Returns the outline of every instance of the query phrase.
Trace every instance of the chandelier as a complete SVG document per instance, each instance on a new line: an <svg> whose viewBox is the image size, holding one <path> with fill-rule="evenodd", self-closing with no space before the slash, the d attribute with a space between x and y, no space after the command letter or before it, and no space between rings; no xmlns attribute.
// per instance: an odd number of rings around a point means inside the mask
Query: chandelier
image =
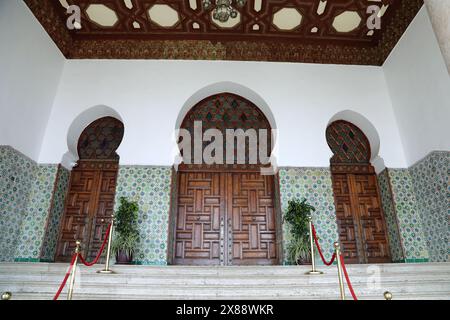
<svg viewBox="0 0 450 320"><path fill-rule="evenodd" d="M229 18L237 18L238 12L233 7L233 0L203 0L203 9L208 10L214 6L213 17L214 19L219 21L223 23L228 21ZM246 4L247 0L234 0L234 1L238 7L242 7ZM215 5L213 5L212 1L215 1Z"/></svg>

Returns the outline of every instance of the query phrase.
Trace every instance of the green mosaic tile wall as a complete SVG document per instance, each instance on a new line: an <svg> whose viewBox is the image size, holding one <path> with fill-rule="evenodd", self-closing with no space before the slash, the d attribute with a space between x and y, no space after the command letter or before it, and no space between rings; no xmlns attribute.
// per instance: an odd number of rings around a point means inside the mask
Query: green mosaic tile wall
<svg viewBox="0 0 450 320"><path fill-rule="evenodd" d="M138 201L139 207L139 216L138 220L140 235L134 258L136 264L157 265L167 265L168 226L170 203L171 171L171 167L135 166L120 166L116 191L116 206L119 202L118 199L123 196Z"/></svg>
<svg viewBox="0 0 450 320"><path fill-rule="evenodd" d="M450 237L449 221L450 207L450 186L449 182L450 172L450 152L433 152L424 159L409 169L411 176L416 197L420 216L422 221L424 236L429 255L429 260L433 262L444 262L449 261Z"/></svg>
<svg viewBox="0 0 450 320"><path fill-rule="evenodd" d="M23 219L19 233L18 243L15 254L15 259L19 261L39 259L44 240L45 230L51 204L54 183L56 179L57 169L57 165L37 165L31 183L31 190L29 196L27 208L22 218Z"/></svg>
<svg viewBox="0 0 450 320"><path fill-rule="evenodd" d="M396 219L400 232L399 236L401 244L399 247L398 241L394 240L391 249L395 262L400 256L402 247L404 262L446 262L450 261L450 167L450 152L438 151L431 153L409 169L388 169L379 175L379 181L384 209L387 217L390 236L390 240L397 237L394 228L394 216Z"/></svg>
<svg viewBox="0 0 450 320"><path fill-rule="evenodd" d="M380 195L385 216L386 225L388 233L389 245L393 262L404 262L404 249L403 249L399 232L399 228L397 219L397 215L393 198L388 171L389 170L385 170L378 175L378 180L380 192Z"/></svg>
<svg viewBox="0 0 450 320"><path fill-rule="evenodd" d="M51 209L61 215L64 205L60 203L64 201L69 171L65 170L61 175L63 183L55 188L58 170L58 165L50 164L37 164L19 152L8 146L0 146L0 240L3 244L0 249L0 261L7 262L17 261L32 262L54 260L51 252L56 244L56 240L49 244L45 244L46 240L52 238L47 231L54 228L51 218ZM46 250L49 254L43 254ZM55 189L55 196L52 194ZM54 237L55 231L52 231Z"/></svg>
<svg viewBox="0 0 450 320"><path fill-rule="evenodd" d="M0 261L5 262L10 262L14 260L17 245L19 244L19 238L22 222L26 214L27 206L32 187L32 183L36 166L34 162L8 146L0 146L0 244Z"/></svg>
<svg viewBox="0 0 450 320"><path fill-rule="evenodd" d="M45 165L39 165L19 152L8 146L0 146L0 186L1 190L0 203L0 240L2 244L0 251L0 261L10 262L15 261L40 261L50 212L58 166L53 164Z"/></svg>
<svg viewBox="0 0 450 320"><path fill-rule="evenodd" d="M450 175L450 152L434 152L410 169L387 169L379 175L379 182L384 211L385 211L392 256L394 261L418 262L431 261L449 261ZM9 146L0 146L0 244L0 261L52 261L54 253L70 175L69 171L56 165L38 165ZM167 265L168 230L171 188L171 168L150 166L120 166L119 171L116 198L123 196L138 200L140 206L139 223L141 235L135 255L135 264ZM294 198L305 198L318 209L313 218L320 236L320 242L327 256L331 255L333 251L332 243L338 239L330 171L329 168L281 168L279 173L280 181L280 196L282 211L286 209L288 201ZM283 242L284 248L289 242L289 231L287 226L283 224Z"/></svg>
<svg viewBox="0 0 450 320"><path fill-rule="evenodd" d="M49 217L47 221L45 236L41 253L41 261L53 261L55 255L59 230L61 219L63 215L66 196L69 187L70 171L59 165L57 178L55 186L55 193L54 191Z"/></svg>
<svg viewBox="0 0 450 320"><path fill-rule="evenodd" d="M428 260L429 256L424 234L422 218L419 209L411 175L408 169L388 169L388 172L392 189L392 195L394 200L401 240L404 250L405 259L412 260Z"/></svg>
<svg viewBox="0 0 450 320"><path fill-rule="evenodd" d="M319 242L323 250L326 257L329 259L334 251L333 244L338 238L337 227L331 177L331 173L329 168L281 168L279 172L280 182L280 195L282 212L284 213L287 207L289 200L296 198L301 199L306 198L311 205L315 206L317 211L313 214L313 219L319 238ZM283 224L283 247L286 248L291 238L288 225ZM287 264L286 253L286 249L285 252L284 263Z"/></svg>

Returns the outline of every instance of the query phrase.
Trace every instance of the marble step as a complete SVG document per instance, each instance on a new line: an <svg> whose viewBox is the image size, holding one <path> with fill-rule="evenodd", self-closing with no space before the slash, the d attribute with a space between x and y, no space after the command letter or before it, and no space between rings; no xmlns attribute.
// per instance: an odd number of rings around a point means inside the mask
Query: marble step
<svg viewBox="0 0 450 320"><path fill-rule="evenodd" d="M170 298L183 296L190 299L197 298L203 298L208 299L220 296L226 297L239 296L254 299L265 299L295 298L302 299L307 297L324 298L338 298L339 293L337 284L294 285L244 286L208 286L208 285L180 287L180 286L154 286L118 285L113 283L106 285L90 284L80 283L75 288L76 294L80 296L96 296L100 297L104 296L117 297L126 296L133 297L137 295L145 296L149 299L153 299L164 297ZM442 281L434 281L425 283L421 282L399 282L387 284L381 284L380 287L372 289L364 285L354 285L355 291L360 298L366 297L381 296L385 290L389 290L398 298L405 296L414 296L419 297L425 295L434 295L443 298L450 299L450 283L442 283ZM26 294L47 294L51 297L56 291L57 286L52 286L45 283L33 285L25 284L9 285L8 290L15 293ZM65 289L62 296L64 297L67 289ZM5 287L0 283L0 288Z"/></svg>
<svg viewBox="0 0 450 320"><path fill-rule="evenodd" d="M214 275L220 275L222 276L238 274L243 275L300 275L310 270L310 266L294 266L240 267L197 267L175 266L125 266L113 265L112 268L119 274L142 274L149 275L153 274L160 275L164 274L173 275L199 275L203 276ZM421 263L419 264L391 264L369 265L347 265L348 272L354 274L367 274L376 271L383 273L397 273L402 274L405 272L426 272L430 273L441 272L450 272L450 263L439 263L425 264ZM0 274L11 272L16 273L19 268L21 272L27 272L34 273L45 272L49 274L55 273L59 274L64 273L69 264L26 263L21 263L17 264L11 263L0 263ZM319 270L323 271L327 274L336 272L336 266L318 266ZM103 268L103 265L96 265L88 269L94 272ZM84 265L80 269L85 270Z"/></svg>
<svg viewBox="0 0 450 320"><path fill-rule="evenodd" d="M323 283L328 284L338 282L337 273L316 276L300 275L296 276L276 275L264 276L256 275L242 276L244 275L214 276L205 276L197 275L187 278L181 275L131 275L127 274L103 275L81 272L76 282L81 282L85 284L105 284L112 283L120 285L208 285L287 285L291 284L298 285L319 284ZM40 274L0 274L0 283L43 283L56 284L60 283L63 277L61 274L56 274L50 275L44 273ZM440 281L446 283L450 282L450 273L436 274L425 274L415 273L401 275L401 281L412 282ZM358 275L349 273L351 280L354 285L365 284L373 279L371 275ZM389 274L380 274L379 282L384 283L398 282L400 276Z"/></svg>
<svg viewBox="0 0 450 320"><path fill-rule="evenodd" d="M150 298L148 295L119 295L115 296L107 295L92 295L86 294L80 295L74 294L73 300L170 300L248 300L298 300L334 300L338 299L336 295L330 296L323 296L319 297L313 296L306 296L302 297L296 296L285 296L271 297L263 296L257 297L239 296L235 295L229 296L186 296L185 294L178 296L154 296ZM450 296L443 296L439 294L423 294L419 296L414 294L410 295L406 294L394 295L394 300L446 300L450 299ZM32 294L20 293L14 295L13 300L51 300L54 296L50 294ZM358 300L384 300L383 296L378 295L368 296L359 297ZM60 300L66 300L66 294L60 296ZM351 300L351 296L347 296L347 300Z"/></svg>
<svg viewBox="0 0 450 320"><path fill-rule="evenodd" d="M88 268L81 265L76 284L74 299L237 299L339 299L339 294L336 267L320 267L327 273L319 276L311 276L303 274L311 268L306 266L240 267L210 267L160 266L155 267L143 266L112 266L118 274L108 275L100 275L95 272L103 267L100 265ZM389 289L397 299L450 299L450 263L433 263L426 264L349 265L348 271L356 292L360 299L383 299L383 292ZM1 263L0 268L0 292L11 291L15 299L52 299L67 268L67 264ZM372 280L374 271L379 272L380 280L378 287L373 287L368 281ZM61 295L61 299L65 300L67 286Z"/></svg>

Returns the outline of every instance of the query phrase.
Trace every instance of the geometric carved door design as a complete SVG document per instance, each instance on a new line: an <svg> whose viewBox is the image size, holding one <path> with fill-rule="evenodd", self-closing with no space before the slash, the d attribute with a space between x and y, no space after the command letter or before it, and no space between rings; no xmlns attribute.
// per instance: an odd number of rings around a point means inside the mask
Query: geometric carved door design
<svg viewBox="0 0 450 320"><path fill-rule="evenodd" d="M351 263L386 263L391 261L385 222L380 200L376 174L371 166L353 166L355 167L342 166L338 167L334 166L332 169L332 176L339 236L340 241L346 262Z"/></svg>
<svg viewBox="0 0 450 320"><path fill-rule="evenodd" d="M78 239L82 244L82 253L90 261L95 258L100 248L106 233L107 227L111 221L111 217L113 212L118 165L117 161L97 161L81 160L76 168L72 170L70 182L69 192L67 196L65 212L61 223L60 236L58 243L56 261L65 262L70 260L75 248L75 243Z"/></svg>
<svg viewBox="0 0 450 320"><path fill-rule="evenodd" d="M177 214L175 237L174 264L194 265L272 265L277 264L277 253L274 196L274 176L263 176L258 172L194 172L179 172Z"/></svg>
<svg viewBox="0 0 450 320"><path fill-rule="evenodd" d="M80 159L72 171L69 185L69 189L66 199L65 208L61 224L55 260L63 262L70 261L74 251L76 240L81 241L82 254L90 261L95 258L103 241L113 213L119 158L116 151L122 140L124 129L123 122L111 117L104 117L93 122L83 131L78 140L78 154Z"/></svg>
<svg viewBox="0 0 450 320"><path fill-rule="evenodd" d="M335 121L327 129L327 141L334 154L331 160L331 168L339 237L345 259L349 263L382 263L391 262L386 225L380 199L376 173L370 163L371 154L369 142L363 132L357 127L347 121Z"/></svg>
<svg viewBox="0 0 450 320"><path fill-rule="evenodd" d="M274 176L260 174L260 168L266 164L258 157L255 162L250 151L250 138L238 145L237 141L229 146L226 140L228 129L254 130L267 133L267 142L263 144L259 138L256 145L266 152L265 156L269 156L272 150L271 126L263 112L250 101L232 93L220 93L202 100L189 111L182 121L181 127L189 132L195 138L196 122L201 121L203 133L210 129L221 132L223 137L223 164L220 160L211 164L191 164L183 153L183 162L178 169L178 193L175 205L176 221L174 226L172 263L190 265L272 265L278 263L277 236L275 205ZM245 154L241 159L245 159L244 163L236 161L238 147L243 147ZM233 148L232 153L236 162L230 164L227 159L228 147ZM196 147L192 138L190 143L192 151ZM203 141L204 148L209 142Z"/></svg>

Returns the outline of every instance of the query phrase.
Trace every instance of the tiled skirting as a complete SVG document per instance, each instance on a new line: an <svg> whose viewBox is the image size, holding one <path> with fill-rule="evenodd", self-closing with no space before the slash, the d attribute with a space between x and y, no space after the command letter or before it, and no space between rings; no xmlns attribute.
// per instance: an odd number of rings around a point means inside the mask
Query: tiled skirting
<svg viewBox="0 0 450 320"><path fill-rule="evenodd" d="M45 165L37 164L9 146L0 146L0 244L0 261L52 261L55 252L60 222L69 180L70 172L55 164ZM379 182L386 219L392 257L395 262L449 261L449 203L450 199L449 166L450 152L434 152L409 169L388 169L379 174ZM140 238L134 258L136 264L161 265L167 264L169 219L172 171L171 167L151 166L120 166L116 192L116 199L122 196L137 200L140 207L138 223L140 232ZM326 168L294 168L286 167L280 169L279 177L281 209L285 210L290 199L297 198L305 198L317 208L313 218L320 237L320 241L327 256L331 256L333 250L332 243L338 239L330 169ZM283 248L290 240L288 227L283 224Z"/></svg>
<svg viewBox="0 0 450 320"><path fill-rule="evenodd" d="M9 146L0 146L0 244L0 261L47 261L52 260L56 244L56 239L59 226L59 219L62 213L68 178L68 171L55 164L37 164L33 161ZM44 242L47 243L44 249Z"/></svg>
<svg viewBox="0 0 450 320"><path fill-rule="evenodd" d="M171 167L139 166L120 166L119 170L116 193L116 205L120 202L117 200L121 197L127 197L137 201L139 205L139 216L138 220L140 237L135 253L134 258L136 264L158 265L163 265L167 264L168 223L169 219L171 184Z"/></svg>
<svg viewBox="0 0 450 320"><path fill-rule="evenodd" d="M334 212L335 212L334 200L332 187L331 172L329 168L280 168L279 174L280 184L280 192L282 212L285 212L288 205L288 201L295 198L302 200L304 198L317 209L313 215L313 221L316 227L317 232L320 236L319 241L324 251L325 256L330 258L334 250L333 243L338 239L337 230L337 224ZM288 225L283 224L283 247L286 248L291 238ZM287 263L286 254L285 250L284 262Z"/></svg>
<svg viewBox="0 0 450 320"><path fill-rule="evenodd" d="M385 214L387 218L392 255L396 261L417 262L442 262L449 261L449 250L450 230L449 226L450 202L450 152L435 151L408 169L387 169L379 175L379 180Z"/></svg>

